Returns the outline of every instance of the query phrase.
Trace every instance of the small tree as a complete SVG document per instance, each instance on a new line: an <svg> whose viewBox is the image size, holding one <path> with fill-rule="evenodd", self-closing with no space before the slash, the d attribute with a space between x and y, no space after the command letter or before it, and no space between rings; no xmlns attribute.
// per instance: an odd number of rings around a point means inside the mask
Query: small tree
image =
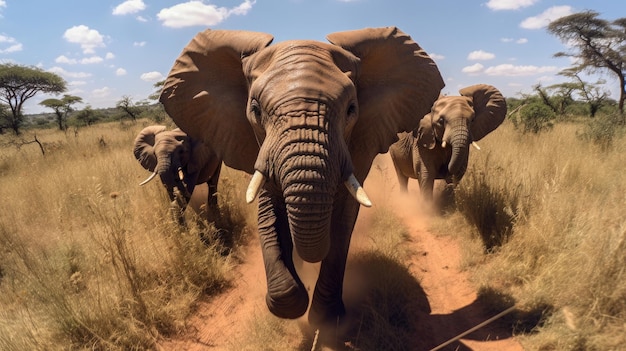
<svg viewBox="0 0 626 351"><path fill-rule="evenodd" d="M12 64L0 64L0 102L7 104L10 108L11 112L7 117L9 126L13 130L16 135L20 135L20 129L24 122L24 118L22 112L22 108L25 101L39 93L60 93L66 91L66 82L59 76L53 73L44 71L35 67L30 67Z"/></svg>
<svg viewBox="0 0 626 351"><path fill-rule="evenodd" d="M135 104L132 102L132 98L129 96L123 96L122 99L117 102L116 107L121 110L126 114L135 122L137 118L141 111L140 107Z"/></svg>
<svg viewBox="0 0 626 351"><path fill-rule="evenodd" d="M88 105L82 110L78 111L75 115L76 120L81 124L84 125L89 126L96 122L99 118L99 117L93 110L90 105Z"/></svg>
<svg viewBox="0 0 626 351"><path fill-rule="evenodd" d="M515 120L513 121L516 128L521 128L523 133L531 133L538 134L539 132L552 129L555 116L554 111L545 104L537 102L532 102L527 105L523 105L518 111L519 120Z"/></svg>
<svg viewBox="0 0 626 351"><path fill-rule="evenodd" d="M58 126L60 130L65 131L67 128L67 116L69 112L73 111L71 105L82 102L82 98L66 94L62 99L57 99L51 98L40 102L40 105L53 109L55 114Z"/></svg>
<svg viewBox="0 0 626 351"><path fill-rule="evenodd" d="M574 51L569 53L563 52L556 53L554 57L572 57L577 59L577 64L573 69L579 71L586 70L590 72L598 70L608 70L616 75L620 84L619 110L620 114L624 115L624 102L626 98L626 17L611 22L598 18L599 14L594 11L585 11L560 18L548 24L548 31L556 36Z"/></svg>

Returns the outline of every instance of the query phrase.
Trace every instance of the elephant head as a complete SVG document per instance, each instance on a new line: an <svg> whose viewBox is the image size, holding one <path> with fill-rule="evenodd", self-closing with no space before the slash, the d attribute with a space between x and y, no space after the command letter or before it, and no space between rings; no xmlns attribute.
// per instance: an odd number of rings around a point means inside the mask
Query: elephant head
<svg viewBox="0 0 626 351"><path fill-rule="evenodd" d="M498 127L503 121L506 115L507 107L505 99L499 91L493 86L484 84L479 84L460 89L461 96L442 96L434 104L430 113L425 116L417 130L416 135L419 146L431 150L438 145L447 150L449 162L447 166L448 174L460 180L464 174L467 167L469 152L469 145L472 144L478 148L476 142Z"/></svg>
<svg viewBox="0 0 626 351"><path fill-rule="evenodd" d="M282 318L297 318L306 312L309 301L307 292L295 270L292 257L294 247L300 257L309 262L322 261L308 319L313 323L334 319L345 312L342 300L342 285L349 243L360 204L371 205L360 185L366 178L375 155L386 152L399 132L416 128L420 118L429 110L444 85L436 65L410 37L393 26L336 33L327 36L330 43L307 40L292 40L270 45L274 37L268 34L244 31L207 30L197 34L178 57L165 82L160 99L168 113L183 130L209 144L228 166L254 175L247 192L248 202L259 196L259 230L267 280L266 302L271 312Z"/></svg>

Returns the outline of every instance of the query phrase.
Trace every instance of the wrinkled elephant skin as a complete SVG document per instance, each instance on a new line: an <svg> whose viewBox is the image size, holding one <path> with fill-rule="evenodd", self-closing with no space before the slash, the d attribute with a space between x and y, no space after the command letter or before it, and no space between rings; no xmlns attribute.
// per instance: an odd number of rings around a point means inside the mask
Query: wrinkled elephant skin
<svg viewBox="0 0 626 351"><path fill-rule="evenodd" d="M191 138L184 132L178 128L168 131L165 126L153 125L144 128L135 138L133 153L135 157L145 169L154 173L140 184L145 184L158 175L168 194L175 211L178 212L176 216L179 223L184 224L183 213L197 185L207 183L209 190L207 200L207 214L209 220L215 221L219 218L217 204L217 187L221 166L221 161L213 150L198 139Z"/></svg>
<svg viewBox="0 0 626 351"><path fill-rule="evenodd" d="M245 31L207 30L196 35L177 59L166 80L160 99L168 113L181 129L210 145L228 166L254 175L247 193L248 200L252 201L258 196L258 227L267 280L267 305L272 313L282 318L298 318L307 311L309 296L294 267L293 250L305 261L322 263L311 301L309 320L314 326L333 321L345 313L342 297L342 284L351 234L361 205L371 205L361 186L376 155L387 151L400 131L411 131L429 110L444 85L436 65L410 37L394 27L365 29L329 34L329 43L307 40L292 40L270 45L274 38L269 34Z"/></svg>
<svg viewBox="0 0 626 351"><path fill-rule="evenodd" d="M467 168L469 156L469 146L487 135L498 127L503 121L506 115L507 108L505 99L494 86L483 84L478 84L460 90L461 96L442 96L434 104L430 113L421 120L418 128L410 133L402 133L399 140L389 148L389 152L394 164L401 190L406 192L409 178L418 179L421 193L424 199L432 200L434 183L435 179L444 179L449 184L456 185L463 177Z"/></svg>

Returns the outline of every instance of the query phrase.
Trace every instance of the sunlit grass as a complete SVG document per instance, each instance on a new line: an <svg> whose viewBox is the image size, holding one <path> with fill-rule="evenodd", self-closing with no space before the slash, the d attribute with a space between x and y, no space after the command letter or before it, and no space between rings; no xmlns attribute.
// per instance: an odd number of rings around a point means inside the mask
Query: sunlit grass
<svg viewBox="0 0 626 351"><path fill-rule="evenodd" d="M595 144L577 137L584 124L557 124L552 131L536 135L519 135L507 123L481 142L482 151L472 151L469 170L456 192L458 212L438 220L440 231L449 231L451 225L467 241L479 241L482 245L463 245L465 260L479 286L511 294L522 311L541 310L544 316L534 333L520 335L525 347L531 350L620 350L626 342L626 219L626 175L623 171L626 159L623 152L626 142L624 138L613 140L612 148ZM486 234L475 218L483 218L493 223ZM488 249L486 255L477 255L476 247Z"/></svg>
<svg viewBox="0 0 626 351"><path fill-rule="evenodd" d="M84 349L103 350L154 349L158 339L182 333L200 295L225 291L240 259L238 248L244 245L255 220L255 212L243 203L246 180L240 173L226 169L220 183L220 200L233 236L233 252L224 257L220 242L199 240L200 236L215 238L212 225L188 216L189 229L182 230L168 213L166 193L156 184L137 186L147 176L132 155L131 142L146 123L100 125L65 134L50 130L38 131L37 137L47 149L44 157L35 143L18 147L7 143L9 136L0 136L0 194L4 200L0 205L0 350L53 350ZM557 123L551 131L536 134L520 134L508 122L480 142L481 151L471 150L469 170L454 193L456 201L450 209L427 220L434 232L459 238L464 269L469 271L478 290L506 298L493 308L495 313L513 301L519 310L508 317L526 350L620 350L626 341L626 179L624 174L626 138L616 136L607 147L579 137L584 124ZM373 167L369 177L384 177L380 188L365 185L376 206L363 212L367 221L354 236L348 266L351 278L364 271L373 284L364 286L348 281L366 293L351 301L355 330L350 330L353 349L404 349L421 334L409 320L417 314L428 315L418 279L412 277L406 264L413 252L407 249L407 230L393 211L391 192L397 190L393 170ZM231 342L230 349L311 349L310 331L301 331L301 322L280 320L266 313L260 313L241 323L251 337Z"/></svg>
<svg viewBox="0 0 626 351"><path fill-rule="evenodd" d="M4 200L0 206L0 312L12 323L0 323L0 350L59 350L88 348L98 350L154 349L159 337L176 335L184 330L187 319L200 295L219 292L229 285L234 255L222 256L218 241L200 241L200 236L212 238L214 227L190 217L187 231L175 224L168 212L167 197L157 183L142 187L138 185L146 173L132 156L132 142L137 132L145 126L145 122L136 124L113 123L80 129L77 134L45 130L36 134L47 152L43 155L36 144L27 144L18 148L6 143L0 154L0 192ZM251 209L241 205L232 192L234 182L245 181L240 174L231 170L223 170L222 204L230 220L235 246L242 244L248 231L245 221L250 215L242 212ZM22 140L31 140L35 136L24 134Z"/></svg>

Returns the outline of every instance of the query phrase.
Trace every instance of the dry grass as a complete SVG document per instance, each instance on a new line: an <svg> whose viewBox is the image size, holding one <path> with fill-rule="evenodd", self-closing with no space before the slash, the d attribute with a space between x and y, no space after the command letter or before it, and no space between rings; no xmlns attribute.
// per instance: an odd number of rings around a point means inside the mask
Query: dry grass
<svg viewBox="0 0 626 351"><path fill-rule="evenodd" d="M227 288L232 265L238 260L236 247L246 239L246 223L254 223L254 213L239 202L243 194L228 193L228 189L246 189L238 172L224 173L221 199L230 215L236 237L234 255L221 257L219 243L205 245L197 238L212 229L206 222L191 226L189 231L180 231L167 214L166 195L155 185L137 187L146 174L133 158L129 145L143 125L121 125L116 123L80 130L78 137L45 130L37 138L48 143L49 151L43 158L36 145L5 147L0 151L0 214L0 350L57 350L80 349L105 350L152 349L159 338L181 332L198 296ZM626 343L626 177L624 173L626 138L615 138L609 147L578 138L582 124L558 124L549 132L524 136L507 123L479 143L483 151L471 150L470 169L455 193L456 203L446 214L430 220L434 232L455 233L462 242L464 265L481 291L502 298L500 309L514 301L519 309L512 322L518 325L517 334L527 350L623 350ZM416 314L427 314L419 300L424 298L404 262L410 253L402 250L407 234L400 220L383 205L371 213L366 239L351 248L350 270L366 272L373 285L367 285L367 296L356 296L357 311L354 349L403 349L420 333L410 321ZM254 317L247 327L249 339L233 341L233 349L283 349L303 338L298 323L276 319L267 313ZM305 339L299 349L310 350L310 340ZM395 178L385 182L394 187Z"/></svg>
<svg viewBox="0 0 626 351"><path fill-rule="evenodd" d="M0 191L4 200L0 206L0 321L0 350L60 350L79 349L108 350L153 349L158 338L181 333L199 295L219 291L228 285L235 255L222 257L217 241L201 242L200 235L212 237L213 225L190 220L189 230L181 230L167 213L167 197L156 181L143 188L137 185L146 175L132 155L132 140L147 122L135 124L114 123L82 129L75 135L52 131L38 131L37 137L44 145L47 152L43 157L35 143L18 148L5 145L0 152ZM222 203L234 226L235 244L240 245L245 236L249 208L236 202L244 196L232 193L229 182L246 181L237 173L226 169L223 173ZM32 140L31 136L25 135L24 140Z"/></svg>
<svg viewBox="0 0 626 351"><path fill-rule="evenodd" d="M473 150L470 159L471 167L457 191L457 211L439 220L437 230L449 231L451 226L468 242L479 242L483 245L466 244L465 261L473 273L477 284L488 290L494 290L513 297L522 312L543 315L539 323L531 324L532 334L523 320L519 320L521 339L528 350L623 350L626 343L626 225L626 176L624 172L626 139L615 139L611 148L600 146L576 137L584 126L575 124L557 124L552 131L537 135L523 135L516 133L510 125L506 124L481 142L482 152ZM475 247L487 249L485 253L476 252Z"/></svg>

